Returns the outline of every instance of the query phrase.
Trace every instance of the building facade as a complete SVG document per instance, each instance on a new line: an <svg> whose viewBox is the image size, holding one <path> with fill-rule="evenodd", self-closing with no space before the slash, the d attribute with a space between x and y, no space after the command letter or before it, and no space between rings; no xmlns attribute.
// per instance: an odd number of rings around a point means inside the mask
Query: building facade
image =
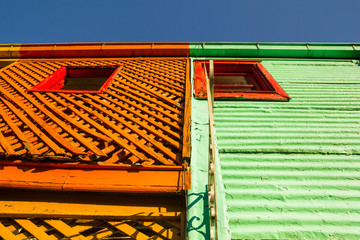
<svg viewBox="0 0 360 240"><path fill-rule="evenodd" d="M0 45L0 115L1 119L0 138L1 153L0 170L0 239L257 239L356 239L360 237L360 193L359 174L360 133L359 116L360 44L239 43L85 43L81 44L48 44Z"/></svg>

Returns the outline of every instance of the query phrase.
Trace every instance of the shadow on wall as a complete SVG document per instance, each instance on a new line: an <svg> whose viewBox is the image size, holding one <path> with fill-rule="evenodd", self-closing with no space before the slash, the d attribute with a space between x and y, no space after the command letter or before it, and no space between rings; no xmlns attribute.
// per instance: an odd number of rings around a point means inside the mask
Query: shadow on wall
<svg viewBox="0 0 360 240"><path fill-rule="evenodd" d="M210 226L209 215L208 196L207 185L205 186L205 190L204 192L196 193L192 193L188 195L188 199L195 198L192 202L188 204L188 210L195 206L196 205L203 205L202 216L195 216L191 217L188 221L188 233L192 232L190 231L195 231L199 234L203 236L203 239L210 239Z"/></svg>

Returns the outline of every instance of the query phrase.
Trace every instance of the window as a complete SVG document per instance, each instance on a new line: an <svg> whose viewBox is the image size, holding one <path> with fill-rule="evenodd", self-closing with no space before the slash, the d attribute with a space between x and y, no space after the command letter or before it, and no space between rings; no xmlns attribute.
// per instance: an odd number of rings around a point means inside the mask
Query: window
<svg viewBox="0 0 360 240"><path fill-rule="evenodd" d="M27 91L46 92L78 93L100 93L104 92L111 83L115 77L121 70L121 66L63 66L56 71L45 79Z"/></svg>
<svg viewBox="0 0 360 240"><path fill-rule="evenodd" d="M226 61L216 60L214 63L214 96L216 99L227 98L245 99L254 100L267 100L288 101L290 98L270 74L263 66L260 61ZM203 99L207 97L206 84L206 74L209 74L209 61L195 61L195 80L194 84L195 96L197 98Z"/></svg>

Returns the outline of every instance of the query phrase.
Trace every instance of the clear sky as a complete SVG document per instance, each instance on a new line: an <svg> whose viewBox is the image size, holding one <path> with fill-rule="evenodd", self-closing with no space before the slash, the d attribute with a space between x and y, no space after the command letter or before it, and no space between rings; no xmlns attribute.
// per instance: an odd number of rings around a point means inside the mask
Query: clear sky
<svg viewBox="0 0 360 240"><path fill-rule="evenodd" d="M16 1L6 0L0 0L0 29L0 43L48 43L71 42L360 42L359 18L360 6L360 0L303 0L299 1L291 0L222 0L194 1L182 0L89 0L20 0Z"/></svg>

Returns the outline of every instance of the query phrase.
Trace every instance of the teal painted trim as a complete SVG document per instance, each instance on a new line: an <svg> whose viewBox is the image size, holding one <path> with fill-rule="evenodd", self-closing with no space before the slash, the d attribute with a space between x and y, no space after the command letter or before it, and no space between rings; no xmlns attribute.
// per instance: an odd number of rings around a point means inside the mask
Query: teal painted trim
<svg viewBox="0 0 360 240"><path fill-rule="evenodd" d="M249 58L253 57L258 58L307 58L330 59L360 59L360 43L285 43L190 43L189 45L191 57L245 57Z"/></svg>
<svg viewBox="0 0 360 240"><path fill-rule="evenodd" d="M206 240L210 239L209 219L208 196L207 188L208 178L208 168L209 150L205 147L209 145L209 128L207 101L196 101L192 94L191 115L191 183L191 188L188 192L187 211L187 239L192 240ZM191 60L191 78L193 83L193 63Z"/></svg>

